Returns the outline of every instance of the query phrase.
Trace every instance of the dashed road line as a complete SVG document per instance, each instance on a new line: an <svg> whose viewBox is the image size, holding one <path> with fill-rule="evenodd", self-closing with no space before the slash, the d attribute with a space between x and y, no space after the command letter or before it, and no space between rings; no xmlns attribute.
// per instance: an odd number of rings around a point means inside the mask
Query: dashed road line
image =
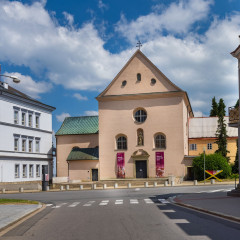
<svg viewBox="0 0 240 240"><path fill-rule="evenodd" d="M63 207L61 206L68 204L66 203L61 203L61 204L51 207L54 208L58 208Z"/></svg>
<svg viewBox="0 0 240 240"><path fill-rule="evenodd" d="M148 204L153 204L154 202L150 199L144 199L145 203Z"/></svg>
<svg viewBox="0 0 240 240"><path fill-rule="evenodd" d="M92 206L92 204L96 201L88 201L87 203L83 205L85 207Z"/></svg>
<svg viewBox="0 0 240 240"><path fill-rule="evenodd" d="M165 199L158 199L158 201L164 204L169 203L171 203Z"/></svg>
<svg viewBox="0 0 240 240"><path fill-rule="evenodd" d="M139 201L136 199L130 199L130 204L139 204Z"/></svg>
<svg viewBox="0 0 240 240"><path fill-rule="evenodd" d="M75 202L73 203L67 207L75 207L81 203L79 202Z"/></svg>
<svg viewBox="0 0 240 240"><path fill-rule="evenodd" d="M101 202L99 205L101 206L105 206L108 205L109 201L110 200L104 200L102 201Z"/></svg>
<svg viewBox="0 0 240 240"><path fill-rule="evenodd" d="M172 213L177 211L170 209L168 210L161 210L162 212L167 213Z"/></svg>
<svg viewBox="0 0 240 240"><path fill-rule="evenodd" d="M116 205L120 205L123 204L123 200L116 200L115 203Z"/></svg>

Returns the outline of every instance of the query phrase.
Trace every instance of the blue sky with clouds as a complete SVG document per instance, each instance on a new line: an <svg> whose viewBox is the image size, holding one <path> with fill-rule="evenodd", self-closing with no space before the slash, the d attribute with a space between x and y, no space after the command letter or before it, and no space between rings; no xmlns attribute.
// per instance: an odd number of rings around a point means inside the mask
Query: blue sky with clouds
<svg viewBox="0 0 240 240"><path fill-rule="evenodd" d="M238 96L237 61L229 54L239 45L240 23L240 0L142 0L135 1L127 0L83 0L79 1L69 0L30 0L14 1L0 0L0 63L2 67L2 73L18 76L23 81L17 85L10 83L14 87L43 102L57 108L53 114L53 126L54 132L58 130L65 116L96 115L98 110L98 105L95 97L106 87L136 50L136 42L140 39L143 44L142 51L170 80L188 93L196 117L209 114L212 97L223 98L227 106L234 105Z"/></svg>

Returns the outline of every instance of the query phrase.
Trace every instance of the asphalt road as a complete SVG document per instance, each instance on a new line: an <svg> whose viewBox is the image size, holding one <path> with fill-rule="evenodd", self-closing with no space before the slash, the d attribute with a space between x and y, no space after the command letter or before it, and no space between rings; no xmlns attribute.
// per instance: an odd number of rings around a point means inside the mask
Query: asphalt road
<svg viewBox="0 0 240 240"><path fill-rule="evenodd" d="M197 239L214 239L218 240L223 239L237 239L240 234L240 224L235 223L205 214L177 206L169 202L169 198L180 194L184 194L219 190L223 191L234 188L231 186L208 185L210 186L178 187L169 187L163 188L108 190L84 191L52 192L13 194L0 195L0 197L28 199L37 200L46 203L47 207L42 211L10 231L2 237L0 239L22 239L26 240L30 239L43 240L53 239L66 240L70 239L83 240L93 239L108 240L122 240L135 239L139 240L174 239L178 240Z"/></svg>

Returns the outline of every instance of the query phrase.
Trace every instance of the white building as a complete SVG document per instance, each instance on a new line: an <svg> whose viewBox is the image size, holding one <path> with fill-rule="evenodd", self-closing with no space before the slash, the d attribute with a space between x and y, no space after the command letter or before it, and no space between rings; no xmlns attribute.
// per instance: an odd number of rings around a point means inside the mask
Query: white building
<svg viewBox="0 0 240 240"><path fill-rule="evenodd" d="M26 188L31 188L31 184L41 183L42 171L42 165L48 165L50 177L51 179L52 175L52 112L55 108L42 103L34 99L11 87L6 83L0 82L0 188L13 189L13 185L19 187L18 183L22 186L29 186Z"/></svg>

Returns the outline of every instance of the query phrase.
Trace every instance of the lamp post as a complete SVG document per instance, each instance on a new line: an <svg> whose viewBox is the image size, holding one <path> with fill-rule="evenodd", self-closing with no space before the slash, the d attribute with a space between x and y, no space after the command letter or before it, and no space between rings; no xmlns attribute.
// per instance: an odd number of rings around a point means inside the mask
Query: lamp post
<svg viewBox="0 0 240 240"><path fill-rule="evenodd" d="M20 81L20 79L15 76L11 76L2 74L0 74L0 82L1 80L1 76L5 77L10 78L12 79L14 83L19 83Z"/></svg>
<svg viewBox="0 0 240 240"><path fill-rule="evenodd" d="M203 148L204 156L204 185L205 183L205 178L206 180L205 173L205 147Z"/></svg>

